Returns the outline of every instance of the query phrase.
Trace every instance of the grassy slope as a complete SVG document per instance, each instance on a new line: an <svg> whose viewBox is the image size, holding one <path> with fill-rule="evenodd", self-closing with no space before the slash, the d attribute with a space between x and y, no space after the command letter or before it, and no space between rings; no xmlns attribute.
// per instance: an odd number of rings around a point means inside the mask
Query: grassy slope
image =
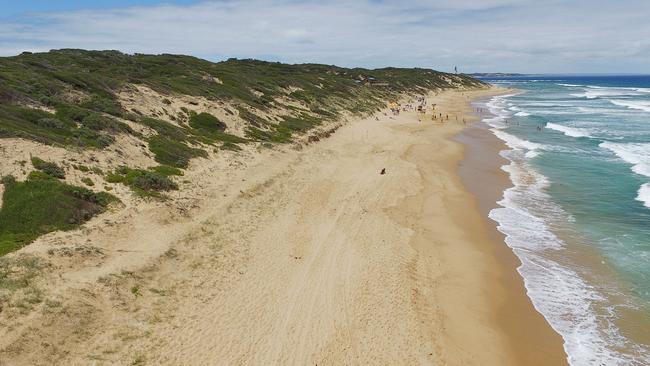
<svg viewBox="0 0 650 366"><path fill-rule="evenodd" d="M128 84L143 84L163 94L180 94L230 102L240 106L239 110L249 109L261 111L284 106L275 99L281 96L292 102L302 102L305 108L287 116L297 119L279 126L250 112L242 116L250 125L248 138L255 140L288 141L290 133L307 129L315 124L312 120L301 123L310 116L318 121L335 118L340 112L369 112L383 105L386 99L407 91L450 87L445 78L453 78L457 83L467 86L479 86L481 82L466 76L440 73L432 70L387 68L378 70L350 69L314 64L291 65L250 60L231 60L215 63L188 56L170 55L126 55L116 51L57 50L46 53L25 53L14 57L0 58L0 136L18 136L50 144L87 146L101 148L110 144L115 133L134 133L128 127L110 116L139 121L142 117L121 109L114 92ZM366 86L355 81L365 77L373 77L389 86ZM180 133L189 136L206 136L205 129L196 129L189 126ZM24 108L19 105L40 105L56 110L55 114ZM86 100L73 102L69 95L86 94ZM222 140L228 136L207 133L208 140Z"/></svg>
<svg viewBox="0 0 650 366"><path fill-rule="evenodd" d="M7 178L3 179L5 189L2 208L0 212L0 256L13 251L30 242L40 235L56 230L68 230L74 228L83 223L98 213L102 212L109 203L117 199L106 193L94 193L84 188L68 185L44 174L33 174L26 182L14 182Z"/></svg>

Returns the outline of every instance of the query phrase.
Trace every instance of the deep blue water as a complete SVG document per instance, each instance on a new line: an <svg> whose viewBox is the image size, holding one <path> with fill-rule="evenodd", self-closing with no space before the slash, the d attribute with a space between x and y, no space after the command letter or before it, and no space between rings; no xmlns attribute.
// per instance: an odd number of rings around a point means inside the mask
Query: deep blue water
<svg viewBox="0 0 650 366"><path fill-rule="evenodd" d="M524 76L486 80L500 86L517 88L518 92L512 95L496 97L484 104L495 115L485 119L497 136L506 142L511 149L502 153L511 163L505 168L516 186L505 192L500 208L490 214L523 264L519 270L525 280L531 299L556 330L563 335L571 363L575 365L650 365L650 345L632 337L622 323L623 313L635 313L635 319L650 319L650 76ZM581 255L595 260L581 262Z"/></svg>

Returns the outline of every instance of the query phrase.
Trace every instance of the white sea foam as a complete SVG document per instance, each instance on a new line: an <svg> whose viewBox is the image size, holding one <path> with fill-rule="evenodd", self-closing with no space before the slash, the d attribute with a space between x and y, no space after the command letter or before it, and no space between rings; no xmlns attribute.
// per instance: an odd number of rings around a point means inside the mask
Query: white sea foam
<svg viewBox="0 0 650 366"><path fill-rule="evenodd" d="M547 178L533 169L528 162L531 152L552 148L526 140L494 127L492 132L512 149L500 153L511 163L503 168L509 175L514 186L506 190L498 208L489 213L490 218L497 222L499 231L504 234L506 243L518 257L522 263L518 270L524 280L528 295L536 308L563 338L568 360L572 366L593 365L650 365L650 355L644 347L632 344L620 334L608 312L599 312L595 309L608 309L609 303L600 292L600 288L590 285L577 271L550 258L560 256L566 244L554 234L553 229L559 223L573 221L571 217L556 204L546 192L550 182ZM618 352L625 348L635 349L636 357ZM494 109L495 115L502 112Z"/></svg>
<svg viewBox="0 0 650 366"><path fill-rule="evenodd" d="M525 117L526 116L530 116L530 113L529 113L522 111L517 113L516 112L515 116L521 116Z"/></svg>
<svg viewBox="0 0 650 366"><path fill-rule="evenodd" d="M521 161L515 151L507 151L502 154L512 162L503 168L509 174L514 186L505 191L503 199L498 204L503 207L490 211L489 217L498 223L498 230L506 236L506 243L518 257L522 263L518 270L523 278L527 292L537 310L543 314L553 328L562 335L570 365L643 365L647 360L632 360L616 351L615 346L627 343L610 320L595 313L595 308L606 306L606 301L596 288L590 285L575 271L550 259L548 254L563 250L565 244L551 230L549 222L571 221L565 212L551 200L545 190L549 183L548 179L531 168L525 161Z"/></svg>
<svg viewBox="0 0 650 366"><path fill-rule="evenodd" d="M536 110L532 111L533 114L541 116L550 115L564 115L571 114L571 112L567 111L556 111L550 110L546 109L548 110Z"/></svg>
<svg viewBox="0 0 650 366"><path fill-rule="evenodd" d="M602 142L599 146L615 153L619 158L632 165L632 171L640 175L650 177L650 143L624 143ZM641 186L637 195L636 200L643 202L646 207L650 208L650 184L646 183Z"/></svg>
<svg viewBox="0 0 650 366"><path fill-rule="evenodd" d="M586 87L591 89L612 90L616 90L631 91L643 93L650 93L650 88L632 87L614 87L596 86L592 86L590 85Z"/></svg>
<svg viewBox="0 0 650 366"><path fill-rule="evenodd" d="M515 150L523 150L527 158L532 158L539 155L539 150L545 149L545 146L541 144L535 143L518 137L504 131L500 129L492 129L492 131L497 137L505 142L507 146Z"/></svg>
<svg viewBox="0 0 650 366"><path fill-rule="evenodd" d="M615 143L606 141L598 145L615 153L620 158L626 162L633 165L632 169L635 173L649 177L650 177L650 143Z"/></svg>
<svg viewBox="0 0 650 366"><path fill-rule="evenodd" d="M650 101L646 100L620 100L612 99L608 101L616 105L626 107L632 109L640 110L648 112L650 112Z"/></svg>
<svg viewBox="0 0 650 366"><path fill-rule="evenodd" d="M566 136L578 138L581 137L591 137L590 130L586 129L572 127L556 124L550 122L546 124L546 128L558 131L564 133Z"/></svg>
<svg viewBox="0 0 650 366"><path fill-rule="evenodd" d="M506 120L513 115L507 110L508 103L506 98L516 95L517 94L509 94L507 95L497 96L492 98L486 105L488 109L493 116L484 119L483 121L492 127L498 129L503 129L507 127Z"/></svg>
<svg viewBox="0 0 650 366"><path fill-rule="evenodd" d="M569 84L562 83L558 83L556 84L560 86L573 87L583 87L583 85Z"/></svg>
<svg viewBox="0 0 650 366"><path fill-rule="evenodd" d="M594 99L604 97L631 96L638 96L643 95L648 92L645 88L636 88L614 87L585 86L583 93L579 93L569 94L572 96L580 98Z"/></svg>
<svg viewBox="0 0 650 366"><path fill-rule="evenodd" d="M636 199L641 202L648 208L650 208L650 183L647 183L642 185L638 192L637 198Z"/></svg>
<svg viewBox="0 0 650 366"><path fill-rule="evenodd" d="M574 104L569 104L564 100L548 100L544 101L534 100L536 101L531 101L527 102L523 101L517 105L527 107L574 107Z"/></svg>
<svg viewBox="0 0 650 366"><path fill-rule="evenodd" d="M624 112L622 110L614 108L594 107L585 107L579 106L576 111L582 114L613 114L620 115ZM635 112L629 111L633 114Z"/></svg>

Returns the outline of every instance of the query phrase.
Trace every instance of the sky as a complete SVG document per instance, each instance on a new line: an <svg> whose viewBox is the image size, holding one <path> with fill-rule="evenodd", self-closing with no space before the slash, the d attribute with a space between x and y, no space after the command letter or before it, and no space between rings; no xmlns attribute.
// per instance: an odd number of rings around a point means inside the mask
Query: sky
<svg viewBox="0 0 650 366"><path fill-rule="evenodd" d="M0 56L13 56L25 51L40 52L62 48L111 49L129 53L164 53L187 54L215 61L236 57L295 63L315 62L350 67L424 67L451 72L457 65L459 72L575 73L650 73L650 0L312 0L4 0L0 0Z"/></svg>

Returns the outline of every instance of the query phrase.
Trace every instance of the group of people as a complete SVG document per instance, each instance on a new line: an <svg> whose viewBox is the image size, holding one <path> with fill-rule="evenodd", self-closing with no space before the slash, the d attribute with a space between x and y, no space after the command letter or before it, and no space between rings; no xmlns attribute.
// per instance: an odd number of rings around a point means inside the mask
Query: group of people
<svg viewBox="0 0 650 366"><path fill-rule="evenodd" d="M402 104L391 100L388 104L390 113L394 116L398 116L402 112L407 112L416 111L422 114L426 114L428 103L425 96L419 96L414 99L416 100L410 99L408 103ZM432 115L431 120L434 121L444 123L450 119L449 114L445 114L436 111L436 104L432 104L431 109ZM485 109L481 108L476 108L476 113L483 113ZM461 122L456 114L455 119L457 122ZM462 123L466 125L466 120L462 118ZM383 114L387 116L389 114L385 113ZM421 118L417 120L421 122ZM380 120L376 117L377 120Z"/></svg>
<svg viewBox="0 0 650 366"><path fill-rule="evenodd" d="M388 105L390 112L394 116L398 116L402 112L419 111L417 112L425 113L425 109L427 104L425 97L417 97L415 101L411 99L405 104L398 103L393 101L389 102Z"/></svg>

